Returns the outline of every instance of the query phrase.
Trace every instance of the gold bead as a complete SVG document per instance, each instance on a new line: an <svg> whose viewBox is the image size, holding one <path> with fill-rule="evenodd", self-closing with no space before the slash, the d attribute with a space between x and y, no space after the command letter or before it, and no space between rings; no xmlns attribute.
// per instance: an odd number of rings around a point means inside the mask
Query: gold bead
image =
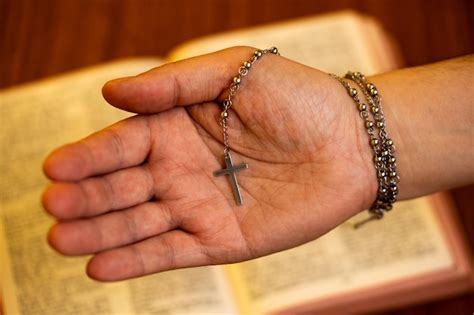
<svg viewBox="0 0 474 315"><path fill-rule="evenodd" d="M367 121L366 124L366 128L368 129L373 127L373 122L371 121Z"/></svg>
<svg viewBox="0 0 474 315"><path fill-rule="evenodd" d="M372 146L377 146L379 144L379 140L377 139L372 139L371 142Z"/></svg>
<svg viewBox="0 0 474 315"><path fill-rule="evenodd" d="M262 51L258 50L256 51L255 51L254 55L258 58L260 58L262 55Z"/></svg>
<svg viewBox="0 0 474 315"><path fill-rule="evenodd" d="M371 109L372 113L376 114L377 113L379 112L379 108L374 106L372 106Z"/></svg>
<svg viewBox="0 0 474 315"><path fill-rule="evenodd" d="M235 84L239 84L241 82L241 78L238 76L237 76L233 78L233 81Z"/></svg>
<svg viewBox="0 0 474 315"><path fill-rule="evenodd" d="M250 62L246 61L245 61L243 65L244 67L248 69L252 67L251 66L252 64Z"/></svg>
<svg viewBox="0 0 474 315"><path fill-rule="evenodd" d="M222 111L221 114L221 118L226 119L228 118L229 114L227 111Z"/></svg>
<svg viewBox="0 0 474 315"><path fill-rule="evenodd" d="M384 122L382 121L378 121L376 124L377 128L381 128L384 127Z"/></svg>
<svg viewBox="0 0 474 315"><path fill-rule="evenodd" d="M353 95L353 97L357 95L357 90L354 88L350 88L349 92L352 97Z"/></svg>
<svg viewBox="0 0 474 315"><path fill-rule="evenodd" d="M358 108L361 112L366 110L366 105L364 104L359 104Z"/></svg>

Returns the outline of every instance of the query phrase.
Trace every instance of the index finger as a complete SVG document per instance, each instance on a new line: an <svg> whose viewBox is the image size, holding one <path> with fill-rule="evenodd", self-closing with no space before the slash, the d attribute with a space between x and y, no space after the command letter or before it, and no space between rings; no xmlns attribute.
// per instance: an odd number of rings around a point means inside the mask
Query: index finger
<svg viewBox="0 0 474 315"><path fill-rule="evenodd" d="M88 177L107 173L137 165L142 163L146 158L150 150L152 141L151 132L148 123L148 116L135 116L121 121L87 137L77 142L60 147L51 153L46 159L43 165L44 174L51 179L59 181L77 181Z"/></svg>

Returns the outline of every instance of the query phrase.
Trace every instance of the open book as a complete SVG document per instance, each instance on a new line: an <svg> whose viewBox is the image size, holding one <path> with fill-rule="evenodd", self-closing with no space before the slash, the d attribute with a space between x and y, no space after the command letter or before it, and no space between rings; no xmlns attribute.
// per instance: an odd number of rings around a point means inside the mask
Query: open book
<svg viewBox="0 0 474 315"><path fill-rule="evenodd" d="M315 241L287 251L239 264L177 270L127 281L106 284L94 282L84 274L86 258L69 258L58 255L46 244L46 233L53 220L42 211L39 197L47 181L41 173L41 164L47 153L63 143L74 141L129 115L106 104L99 92L105 80L139 73L162 63L235 45L249 45L263 48L276 45L285 57L323 70L341 74L350 69L363 71L368 74L390 70L397 66L396 52L379 25L370 19L351 12L314 17L213 36L187 43L171 52L166 59L138 58L118 61L0 91L0 142L2 146L0 189L1 214L0 219L0 275L4 314L75 314L239 314L352 313L377 310L462 291L472 285L471 256L462 238L448 197L439 195L396 204L395 208L385 219L354 230L348 222Z"/></svg>

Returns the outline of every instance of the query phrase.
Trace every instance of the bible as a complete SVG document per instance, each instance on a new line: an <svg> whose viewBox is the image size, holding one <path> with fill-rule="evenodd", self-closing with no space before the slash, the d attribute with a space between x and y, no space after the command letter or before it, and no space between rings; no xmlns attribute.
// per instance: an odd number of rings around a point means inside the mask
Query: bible
<svg viewBox="0 0 474 315"><path fill-rule="evenodd" d="M101 97L100 88L109 79L136 74L165 63L237 45L245 45L261 48L277 46L284 56L306 65L341 75L349 69L358 70L368 75L394 69L402 64L400 55L390 38L375 20L349 11L345 11L234 31L193 40L173 49L165 58L142 57L120 60L83 69L0 91L0 135L2 150L0 188L0 270L1 298L4 314L88 315L93 314L335 314L381 311L388 308L415 303L468 290L473 284L472 255L463 238L449 194L444 193L397 203L394 210L384 219L354 230L352 224L367 215L361 213L317 240L289 250L239 264L182 269L115 283L98 283L85 276L86 257L64 257L53 251L46 242L46 234L53 221L41 208L40 197L47 181L41 171L42 161L51 150L60 145L77 140L131 114L110 107Z"/></svg>

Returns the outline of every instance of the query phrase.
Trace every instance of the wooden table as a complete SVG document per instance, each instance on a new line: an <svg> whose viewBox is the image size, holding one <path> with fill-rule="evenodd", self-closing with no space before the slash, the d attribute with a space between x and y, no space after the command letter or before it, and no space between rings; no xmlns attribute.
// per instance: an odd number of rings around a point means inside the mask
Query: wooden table
<svg viewBox="0 0 474 315"><path fill-rule="evenodd" d="M0 0L0 88L5 87L116 58L141 55L163 55L175 45L192 38L221 31L297 17L350 8L377 17L398 42L407 66L419 65L474 52L474 1L466 0L332 0L328 1L306 0L155 0ZM474 293L469 293L434 302L391 311L385 314L415 314L471 314L474 310ZM474 186L454 190L454 195L459 207L459 213L471 246L474 244L474 210L470 202L474 195Z"/></svg>

